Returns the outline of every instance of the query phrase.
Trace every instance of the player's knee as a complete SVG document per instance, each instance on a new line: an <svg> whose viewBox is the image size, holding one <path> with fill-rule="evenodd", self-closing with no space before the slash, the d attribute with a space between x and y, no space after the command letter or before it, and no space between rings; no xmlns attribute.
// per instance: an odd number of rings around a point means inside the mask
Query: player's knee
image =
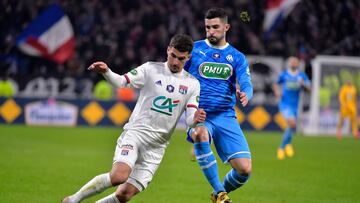
<svg viewBox="0 0 360 203"><path fill-rule="evenodd" d="M292 129L296 128L296 121L292 119L290 119L288 123L290 128L294 128Z"/></svg>
<svg viewBox="0 0 360 203"><path fill-rule="evenodd" d="M246 166L248 167L241 168L238 172L239 174L245 176L249 176L250 175L252 170L251 167L252 166Z"/></svg>
<svg viewBox="0 0 360 203"><path fill-rule="evenodd" d="M198 126L197 128L196 126L192 133L192 138L194 141L195 142L204 142L209 141L209 136L207 130L204 126Z"/></svg>
<svg viewBox="0 0 360 203"><path fill-rule="evenodd" d="M241 163L241 167L238 167L236 170L239 174L244 176L248 176L250 175L252 170L252 166L251 161L244 161Z"/></svg>
<svg viewBox="0 0 360 203"><path fill-rule="evenodd" d="M121 162L118 162L114 163L110 173L110 178L112 185L116 186L121 184L127 181L128 178L131 172L132 171L130 166L128 164Z"/></svg>
<svg viewBox="0 0 360 203"><path fill-rule="evenodd" d="M127 178L128 180L128 175L123 173L120 171L111 171L110 174L110 178L112 185L116 186L121 184L125 182L126 182Z"/></svg>

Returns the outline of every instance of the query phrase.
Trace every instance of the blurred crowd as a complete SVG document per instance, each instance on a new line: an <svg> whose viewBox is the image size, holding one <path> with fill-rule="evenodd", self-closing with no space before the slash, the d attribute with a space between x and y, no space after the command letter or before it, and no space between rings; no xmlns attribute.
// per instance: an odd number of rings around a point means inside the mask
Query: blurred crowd
<svg viewBox="0 0 360 203"><path fill-rule="evenodd" d="M248 55L268 55L285 57L291 55L297 55L307 62L317 54L338 55L360 55L360 2L356 0L339 1L335 0L302 0L284 22L265 40L262 28L266 1L262 0L255 1L249 0L98 0L24 0L20 1L0 0L0 76L4 77L9 75L20 83L25 82L27 78L41 74L45 76L53 75L60 76L86 77L95 81L100 79L98 75L86 71L86 67L92 62L99 60L106 61L115 72L122 74L148 60L159 61L165 61L167 44L170 37L175 33L189 33L195 40L204 38L203 17L205 10L213 6L217 6L226 8L230 17L231 28L227 40L244 53ZM76 56L64 64L58 64L39 58L30 57L21 53L15 46L16 38L28 23L38 15L48 5L55 2L60 4L70 19L74 29L76 41ZM247 12L250 18L249 22L242 20L240 16L240 12Z"/></svg>

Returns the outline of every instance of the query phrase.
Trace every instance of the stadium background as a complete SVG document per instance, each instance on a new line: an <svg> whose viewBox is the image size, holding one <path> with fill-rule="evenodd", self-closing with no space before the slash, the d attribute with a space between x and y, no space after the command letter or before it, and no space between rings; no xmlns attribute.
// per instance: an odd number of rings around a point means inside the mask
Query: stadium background
<svg viewBox="0 0 360 203"><path fill-rule="evenodd" d="M109 126L121 127L129 116L136 100L136 95L129 98L115 90L110 99L99 99L94 96L95 88L102 76L85 70L92 61L105 60L115 72L122 74L148 60L165 61L167 43L172 35L180 32L190 34L195 40L204 38L203 13L208 7L217 6L226 8L230 15L231 28L227 37L229 42L248 56L255 89L254 98L248 107L236 109L239 122L246 131L254 158L255 175L243 191L232 194L238 199L250 202L357 202L360 198L358 190L359 169L359 143L346 138L340 145L333 137L307 138L299 135L295 140L299 156L284 163L275 162L275 151L281 136L280 130L286 126L278 111L270 85L284 66L286 56L297 55L303 60L302 66L312 80L312 61L319 55L329 55L333 57L351 56L360 57L360 4L357 0L337 1L316 1L304 0L299 2L288 16L282 20L270 34L262 30L268 1L237 0L233 1L193 0L163 1L145 0L118 0L67 1L25 0L21 1L1 0L0 5L0 80L10 81L15 90L13 96L6 96L0 87L0 159L5 160L1 165L0 202L53 202L75 189L93 175L108 169L113 151L113 146L120 129L113 129ZM59 63L40 57L29 56L20 50L17 44L17 38L38 15L53 3L59 4L71 21L76 43L74 55L64 63ZM134 201L149 202L155 197L161 202L180 202L172 198L179 195L177 188L187 187L186 182L193 181L201 185L194 184L190 194L199 198L186 200L190 202L206 202L208 188L197 168L188 164L188 145L181 142L183 131L177 131L163 164L149 192ZM180 176L169 177L163 174L170 173L177 174L178 166L173 161L173 156L183 165L181 169L197 178L187 180ZM342 80L339 71L333 71L328 87L334 92ZM304 95L304 113L310 109L310 100L308 95ZM336 94L332 92L330 104L336 109ZM155 191L159 188L168 192L164 197ZM72 128L46 127L47 125L73 126ZM245 11L251 21L241 19ZM355 79L360 71L350 70ZM171 187L165 180L178 183ZM50 184L50 178L55 178L56 184ZM51 187L60 187L58 191L52 191ZM106 126L106 128L92 128L92 126ZM221 166L220 170L225 173L227 169ZM63 161L55 163L53 157ZM22 162L27 164L23 172ZM29 127L38 124L43 127ZM287 173L280 172L286 167ZM42 176L38 176L38 172L44 172ZM53 193L45 195L41 191ZM178 128L184 128L183 122ZM44 157L48 153L51 157ZM37 184L37 180L44 184ZM66 184L61 185L64 179Z"/></svg>
<svg viewBox="0 0 360 203"><path fill-rule="evenodd" d="M278 113L271 86L280 70L285 66L284 59L290 55L298 55L303 61L303 67L307 74L312 78L311 61L318 55L337 55L358 56L360 44L359 2L355 1L302 1L296 5L287 18L282 19L270 33L263 29L267 1L249 1L245 0L231 1L144 1L5 1L1 2L2 16L0 20L1 31L0 38L0 78L11 80L15 88L15 100L0 100L1 113L0 122L9 123L22 123L26 120L24 104L31 98L45 99L50 98L70 100L79 107L77 112L81 113L94 97L94 87L102 79L100 75L85 70L92 61L106 61L115 72L122 74L148 60L164 61L166 56L165 48L169 39L174 33L188 33L196 40L204 36L203 11L212 6L221 6L227 9L231 25L227 38L230 43L248 56L252 71L255 90L254 97L249 108L237 109L239 120L244 129L259 130L280 130L284 128L284 121ZM27 25L40 13L53 3L58 3L70 19L73 28L76 44L74 56L63 63L59 63L40 57L29 56L18 49L17 38ZM93 125L122 125L127 119L120 118L121 122L108 117L104 114L110 108L97 100L101 110L94 108L92 114L100 114L97 122L90 121L81 114L76 115L80 125L88 124ZM117 111L125 109L124 117L131 104L121 104L124 108L117 108ZM111 100L119 99L123 103L125 99L115 93ZM305 98L304 105L305 112L309 107L309 98ZM263 63L268 56L276 57L271 61ZM90 100L84 105L82 100ZM137 94L129 100L134 101ZM243 19L244 12L248 20ZM281 1L268 1L275 3Z"/></svg>

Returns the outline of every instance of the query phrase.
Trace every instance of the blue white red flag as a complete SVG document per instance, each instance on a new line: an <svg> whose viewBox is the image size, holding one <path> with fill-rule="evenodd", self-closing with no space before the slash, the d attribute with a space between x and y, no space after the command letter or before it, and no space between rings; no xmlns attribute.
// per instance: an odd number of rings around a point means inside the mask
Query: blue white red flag
<svg viewBox="0 0 360 203"><path fill-rule="evenodd" d="M65 14L60 6L56 4L52 4L36 17L24 30L18 37L16 43L20 50L29 55L33 56L44 57L54 61L61 64L73 56L75 48L75 41L73 29L71 23L69 19Z"/></svg>
<svg viewBox="0 0 360 203"><path fill-rule="evenodd" d="M295 6L301 0L267 0L266 3L264 20L263 24L263 28L265 39L269 37L270 34L282 21L284 19L288 16Z"/></svg>

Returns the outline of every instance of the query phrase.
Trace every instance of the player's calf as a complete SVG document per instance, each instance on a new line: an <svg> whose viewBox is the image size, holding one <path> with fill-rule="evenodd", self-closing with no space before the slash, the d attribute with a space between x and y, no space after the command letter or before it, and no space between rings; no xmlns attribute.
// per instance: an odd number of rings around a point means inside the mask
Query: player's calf
<svg viewBox="0 0 360 203"><path fill-rule="evenodd" d="M139 193L139 191L136 187L129 183L126 183L122 185L116 190L115 194L117 198L121 203L126 202L127 202L134 196L138 193Z"/></svg>
<svg viewBox="0 0 360 203"><path fill-rule="evenodd" d="M140 192L136 187L129 183L125 183L118 187L114 194L113 193L95 202L98 203L124 203L130 201L131 198Z"/></svg>
<svg viewBox="0 0 360 203"><path fill-rule="evenodd" d="M90 197L94 195L102 192L108 188L112 187L110 180L110 176L109 173L105 173L97 176L92 179L87 183L78 191L74 194L70 196L64 198L62 202L65 203L77 203L81 201L86 198Z"/></svg>
<svg viewBox="0 0 360 203"><path fill-rule="evenodd" d="M225 189L228 193L237 189L243 186L248 180L250 176L250 174L239 174L235 169L231 169L226 175L224 179L224 183L223 184Z"/></svg>

